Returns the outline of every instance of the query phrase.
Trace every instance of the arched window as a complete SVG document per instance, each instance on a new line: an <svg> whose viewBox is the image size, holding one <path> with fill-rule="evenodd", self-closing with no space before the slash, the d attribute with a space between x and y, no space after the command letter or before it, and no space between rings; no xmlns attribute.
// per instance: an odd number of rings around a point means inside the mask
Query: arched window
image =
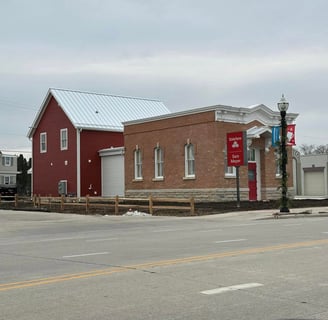
<svg viewBox="0 0 328 320"><path fill-rule="evenodd" d="M134 151L134 176L136 180L138 180L142 179L142 153L140 149L139 148Z"/></svg>
<svg viewBox="0 0 328 320"><path fill-rule="evenodd" d="M159 146L154 149L154 153L155 171L155 179L162 179L164 176L164 160L163 149Z"/></svg>
<svg viewBox="0 0 328 320"><path fill-rule="evenodd" d="M190 178L194 178L195 176L195 160L194 145L190 143L185 145L185 177Z"/></svg>

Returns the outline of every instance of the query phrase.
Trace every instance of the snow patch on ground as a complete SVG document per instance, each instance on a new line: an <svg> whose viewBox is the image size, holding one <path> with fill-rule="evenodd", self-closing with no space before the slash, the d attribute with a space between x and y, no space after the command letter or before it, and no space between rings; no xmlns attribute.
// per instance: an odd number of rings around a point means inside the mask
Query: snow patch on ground
<svg viewBox="0 0 328 320"><path fill-rule="evenodd" d="M124 214L122 215L125 216L150 216L152 215L144 212L142 212L135 210L131 210L131 209Z"/></svg>

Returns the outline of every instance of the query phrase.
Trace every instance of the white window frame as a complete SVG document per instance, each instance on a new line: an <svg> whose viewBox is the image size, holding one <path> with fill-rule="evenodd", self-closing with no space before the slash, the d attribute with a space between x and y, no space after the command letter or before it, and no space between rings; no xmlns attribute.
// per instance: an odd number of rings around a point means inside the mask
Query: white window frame
<svg viewBox="0 0 328 320"><path fill-rule="evenodd" d="M8 167L10 167L14 165L14 157L8 156L3 156L2 159L2 165Z"/></svg>
<svg viewBox="0 0 328 320"><path fill-rule="evenodd" d="M16 176L12 175L4 175L3 178L3 184L8 185L15 185L16 183Z"/></svg>
<svg viewBox="0 0 328 320"><path fill-rule="evenodd" d="M164 177L164 156L163 149L160 147L156 147L154 150L154 155L155 173L155 179L163 179Z"/></svg>
<svg viewBox="0 0 328 320"><path fill-rule="evenodd" d="M142 174L142 153L140 149L136 149L134 152L134 176L135 180L141 180L143 179Z"/></svg>
<svg viewBox="0 0 328 320"><path fill-rule="evenodd" d="M195 149L193 144L191 143L189 143L185 145L185 178L195 178Z"/></svg>
<svg viewBox="0 0 328 320"><path fill-rule="evenodd" d="M224 163L224 174L226 178L236 178L236 167L234 166L228 166L228 165L227 148L226 146L225 150Z"/></svg>
<svg viewBox="0 0 328 320"><path fill-rule="evenodd" d="M60 129L60 150L68 150L68 129L66 128L62 129Z"/></svg>
<svg viewBox="0 0 328 320"><path fill-rule="evenodd" d="M45 132L41 132L40 135L40 153L46 153L47 151L47 133Z"/></svg>
<svg viewBox="0 0 328 320"><path fill-rule="evenodd" d="M276 162L275 161L276 169L276 174L275 172L276 178L280 178L282 177L281 168L280 154L278 148L275 152L275 156Z"/></svg>
<svg viewBox="0 0 328 320"><path fill-rule="evenodd" d="M228 162L226 157L224 162L225 164L225 177L229 177L234 178L236 177L236 167L234 166L228 166L227 164Z"/></svg>
<svg viewBox="0 0 328 320"><path fill-rule="evenodd" d="M251 162L256 162L256 152L254 148L252 148L248 150L247 153L248 161Z"/></svg>

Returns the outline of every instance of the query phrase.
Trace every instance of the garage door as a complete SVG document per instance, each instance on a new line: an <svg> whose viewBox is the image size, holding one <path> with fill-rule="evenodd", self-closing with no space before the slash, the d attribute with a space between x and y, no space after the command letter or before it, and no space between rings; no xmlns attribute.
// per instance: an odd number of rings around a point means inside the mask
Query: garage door
<svg viewBox="0 0 328 320"><path fill-rule="evenodd" d="M305 196L321 196L325 195L324 171L318 171L316 172L304 172L304 190Z"/></svg>
<svg viewBox="0 0 328 320"><path fill-rule="evenodd" d="M115 195L124 196L124 155L111 155L102 157L102 196L117 196Z"/></svg>

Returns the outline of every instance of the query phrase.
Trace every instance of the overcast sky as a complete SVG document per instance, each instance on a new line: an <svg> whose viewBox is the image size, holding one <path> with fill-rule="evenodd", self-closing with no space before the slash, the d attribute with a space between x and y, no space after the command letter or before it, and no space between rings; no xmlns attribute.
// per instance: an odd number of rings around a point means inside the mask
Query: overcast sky
<svg viewBox="0 0 328 320"><path fill-rule="evenodd" d="M322 0L108 0L0 0L0 107L1 113L0 150L30 150L31 144L26 135L49 87L159 99L173 112L198 107L220 104L241 107L262 103L276 111L282 92L290 103L289 112L300 113L296 121L296 144L328 144L327 116L328 70L328 0Z"/></svg>

